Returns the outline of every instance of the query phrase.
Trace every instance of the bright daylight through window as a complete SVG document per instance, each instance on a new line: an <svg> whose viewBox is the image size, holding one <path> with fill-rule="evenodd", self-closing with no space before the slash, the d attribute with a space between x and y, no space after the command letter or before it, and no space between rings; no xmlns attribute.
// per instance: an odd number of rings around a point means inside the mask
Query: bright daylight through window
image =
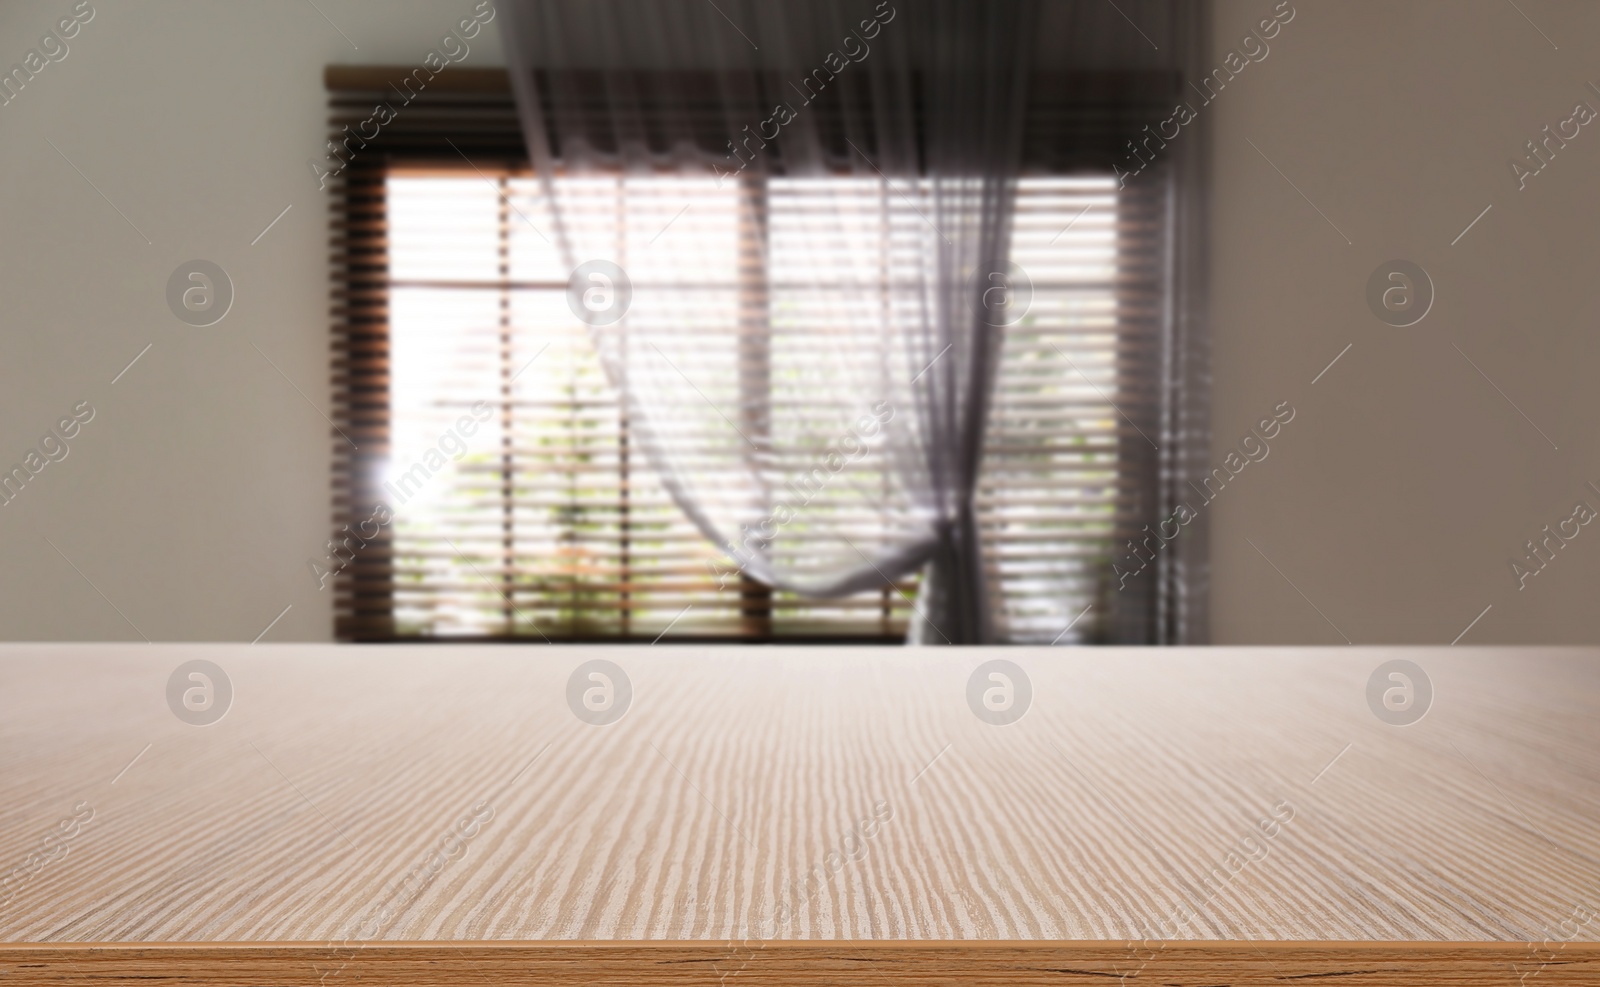
<svg viewBox="0 0 1600 987"><path fill-rule="evenodd" d="M400 635L578 638L897 639L905 632L915 581L839 599L809 599L749 580L678 508L653 470L618 392L628 382L608 380L585 325L568 306L566 271L551 240L541 183L525 172L395 166L386 182L389 266L390 458L383 480L396 512L393 547L394 618ZM628 272L634 287L670 296L678 373L703 387L708 409L727 423L726 442L755 444L790 466L821 453L798 442L800 432L848 435L852 421L807 422L806 409L848 405L851 395L818 395L847 384L805 372L806 352L827 346L830 307L880 305L902 257L923 241L921 222L880 179L748 178L737 182L588 174L553 178L565 222L583 225ZM1155 273L1129 269L1130 259L1150 256L1112 178L1030 177L1020 183L1010 256L1032 283L1004 334L978 498L1000 633L1013 642L1093 640L1095 615L1061 632L1102 595L1113 538L1133 520L1119 451L1129 432L1114 406L1132 349L1118 289ZM793 524L829 525L864 545L892 523L861 493L888 479L872 471L853 471L848 500L822 489ZM820 241L806 226L819 208L847 219L848 243ZM659 442L704 443L705 434L666 431ZM784 551L805 552L798 537Z"/></svg>

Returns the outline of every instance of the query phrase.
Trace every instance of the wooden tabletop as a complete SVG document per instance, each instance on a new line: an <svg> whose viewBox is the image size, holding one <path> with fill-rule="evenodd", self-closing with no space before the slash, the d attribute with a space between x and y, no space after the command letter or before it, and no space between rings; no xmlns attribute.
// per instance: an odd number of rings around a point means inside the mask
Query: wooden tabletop
<svg viewBox="0 0 1600 987"><path fill-rule="evenodd" d="M1338 983L1600 984L1600 649L948 649L476 646L4 645L0 660L0 983L190 979L225 967L230 982L638 982L818 982L851 976L913 982L1245 982L1339 975Z"/></svg>

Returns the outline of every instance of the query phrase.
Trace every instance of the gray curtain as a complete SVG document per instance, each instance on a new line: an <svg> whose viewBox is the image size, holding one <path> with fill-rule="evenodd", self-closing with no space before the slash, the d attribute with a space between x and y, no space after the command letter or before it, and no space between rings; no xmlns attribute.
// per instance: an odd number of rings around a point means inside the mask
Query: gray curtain
<svg viewBox="0 0 1600 987"><path fill-rule="evenodd" d="M1190 496L1212 467L1210 415L1211 376L1208 317L1206 246L1211 128L1212 118L1201 101L1189 143L1174 146L1167 183L1169 256L1164 334L1166 341L1161 383L1160 428L1164 446L1155 498L1157 517L1164 519L1196 501ZM1210 568L1209 513L1191 522L1189 534L1171 544L1172 552L1161 559L1149 639L1153 644L1210 644L1209 606ZM1207 78L1213 86L1218 80L1209 75L1211 4L1197 3L1172 7L1171 57L1185 88L1184 99L1188 103L1194 79Z"/></svg>
<svg viewBox="0 0 1600 987"><path fill-rule="evenodd" d="M1134 139L1168 112L1202 57L1207 6L1167 0L1117 6L1079 0L978 3L962 0L503 0L504 36L521 125L543 193L549 237L575 275L597 260L615 264L632 282L625 316L591 329L608 376L623 390L633 433L673 499L746 578L816 597L841 597L922 572L911 643L985 643L996 637L974 502L1008 293L1007 258L1016 182L1023 172L1125 169ZM1160 454L1130 444L1125 474L1137 488L1131 513L1153 523L1165 517L1207 458L1200 178L1207 114L1137 179L1167 196L1160 347L1160 394L1138 427L1160 438ZM1197 642L1206 636L1205 518L1201 518L1134 590L1105 597L1099 640L1131 643ZM646 214L658 198L660 231L597 215L582 193L582 177L613 176ZM696 283L728 259L699 256L721 209L737 264L761 267L766 285Z"/></svg>
<svg viewBox="0 0 1600 987"><path fill-rule="evenodd" d="M633 284L627 316L594 329L593 340L614 383L624 382L632 427L677 504L747 575L775 587L818 596L842 596L925 571L912 640L972 644L993 639L973 499L999 339L994 309L1008 304L1003 279L1038 11L1035 3L819 2L520 0L503 5L513 82L532 161L545 189L553 237L569 270L597 258L617 263ZM672 196L663 176L681 178L687 222L705 222L721 201L705 182L746 187L739 223L759 230L737 248L776 273L757 314L735 297L746 285L686 289L696 274L694 258L668 258L584 209L578 175L623 175L631 194ZM749 377L765 384L814 376L806 399L752 409ZM705 312L729 313L725 347L706 346ZM794 214L781 243L767 226L782 207ZM760 326L767 313L801 312L787 325ZM790 179L777 203L763 179ZM820 175L835 184L812 187L803 180Z"/></svg>

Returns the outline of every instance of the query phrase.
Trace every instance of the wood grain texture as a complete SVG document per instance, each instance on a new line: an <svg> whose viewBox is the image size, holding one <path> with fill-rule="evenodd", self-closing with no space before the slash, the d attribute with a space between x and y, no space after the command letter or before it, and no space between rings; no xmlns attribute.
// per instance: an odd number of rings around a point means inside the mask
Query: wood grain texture
<svg viewBox="0 0 1600 987"><path fill-rule="evenodd" d="M651 948L665 971L677 948L696 958L684 970L748 951L751 971L821 970L869 940L896 959L873 968L937 982L954 941L995 977L1002 945L1033 963L1064 949L1092 981L1172 962L1243 978L1261 953L1316 977L1352 971L1351 956L1459 956L1500 979L1540 969L1540 984L1594 982L1600 884L1600 653L1592 649L954 649L6 645L0 655L0 875L23 863L59 820L94 810L59 854L13 885L0 914L0 973L62 976L49 955L127 979L141 962L226 948L233 983L283 982L272 963L351 953L383 983L430 959L404 942L504 948L475 956L547 971L539 982L560 983L569 949ZM1380 722L1365 704L1368 674L1394 656L1422 664L1437 692L1427 717L1403 729ZM236 692L229 715L210 727L189 727L167 709L167 676L193 657L225 667ZM580 663L601 656L626 668L635 694L627 716L607 727L581 723L566 705L567 678ZM1033 681L1032 707L1018 723L991 727L967 708L967 679L983 660L1017 661Z"/></svg>

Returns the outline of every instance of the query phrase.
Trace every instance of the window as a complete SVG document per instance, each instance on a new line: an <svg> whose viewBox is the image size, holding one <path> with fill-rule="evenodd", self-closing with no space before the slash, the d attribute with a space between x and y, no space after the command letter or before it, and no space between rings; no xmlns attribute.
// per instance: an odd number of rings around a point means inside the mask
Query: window
<svg viewBox="0 0 1600 987"><path fill-rule="evenodd" d="M639 434L564 298L567 275L538 231L546 224L504 71L459 69L438 78L332 179L334 535L321 578L335 596L336 634L342 640L448 639L901 641L915 581L844 600L803 599L740 577L677 508L648 464ZM1027 315L1006 328L977 497L999 633L1013 643L1166 640L1189 575L1142 574L1119 592L1110 566L1168 505L1190 446L1204 452L1203 410L1191 410L1192 326L1172 314L1184 281L1182 201L1161 167L1120 189L1110 172L1128 127L1171 105L1173 76L1040 76L1034 83L1011 255L1033 280ZM596 256L615 256L652 285L653 314L636 305L621 327L667 317L692 330L666 350L709 399L699 411L754 438L786 469L815 464L796 427L817 387L838 387L813 371L790 378L770 367L804 366L841 303L868 311L896 281L895 258L924 223L878 180L769 178L723 183L591 174L554 177L565 215L579 216ZM330 66L330 135L340 144L404 70ZM844 253L809 254L800 232L820 202L859 227ZM893 519L818 495L828 519L869 540ZM835 286L806 295L795 285L832 279ZM1188 549L1175 544L1156 561L1170 562Z"/></svg>
<svg viewBox="0 0 1600 987"><path fill-rule="evenodd" d="M523 169L476 165L390 165L381 177L387 260L388 457L371 484L396 511L384 556L394 636L501 636L561 639L900 639L915 585L887 588L836 601L776 592L736 574L672 501L641 452L616 388L607 379L584 326L567 307L565 273L548 238L540 184ZM1120 420L1112 405L1127 344L1118 292L1128 250L1115 181L1096 177L1026 178L1019 192L1012 256L1033 281L1028 312L1006 331L979 500L1002 629L1011 641L1075 641L1092 633L1093 620L1061 633L1094 599L1121 515ZM564 213L597 255L614 256L668 302L653 311L700 341L676 360L714 409L744 434L761 431L777 454L805 455L781 434L827 381L762 375L763 353L792 346L782 365L805 366L805 347L825 346L829 311L842 300L873 305L894 276L894 253L913 241L915 214L885 207L886 190L878 179L757 179L717 186L712 180L587 174L554 178ZM822 200L854 226L848 247L819 254L803 231ZM829 519L865 531L890 520L862 515ZM756 231L765 231L765 252L750 249Z"/></svg>

